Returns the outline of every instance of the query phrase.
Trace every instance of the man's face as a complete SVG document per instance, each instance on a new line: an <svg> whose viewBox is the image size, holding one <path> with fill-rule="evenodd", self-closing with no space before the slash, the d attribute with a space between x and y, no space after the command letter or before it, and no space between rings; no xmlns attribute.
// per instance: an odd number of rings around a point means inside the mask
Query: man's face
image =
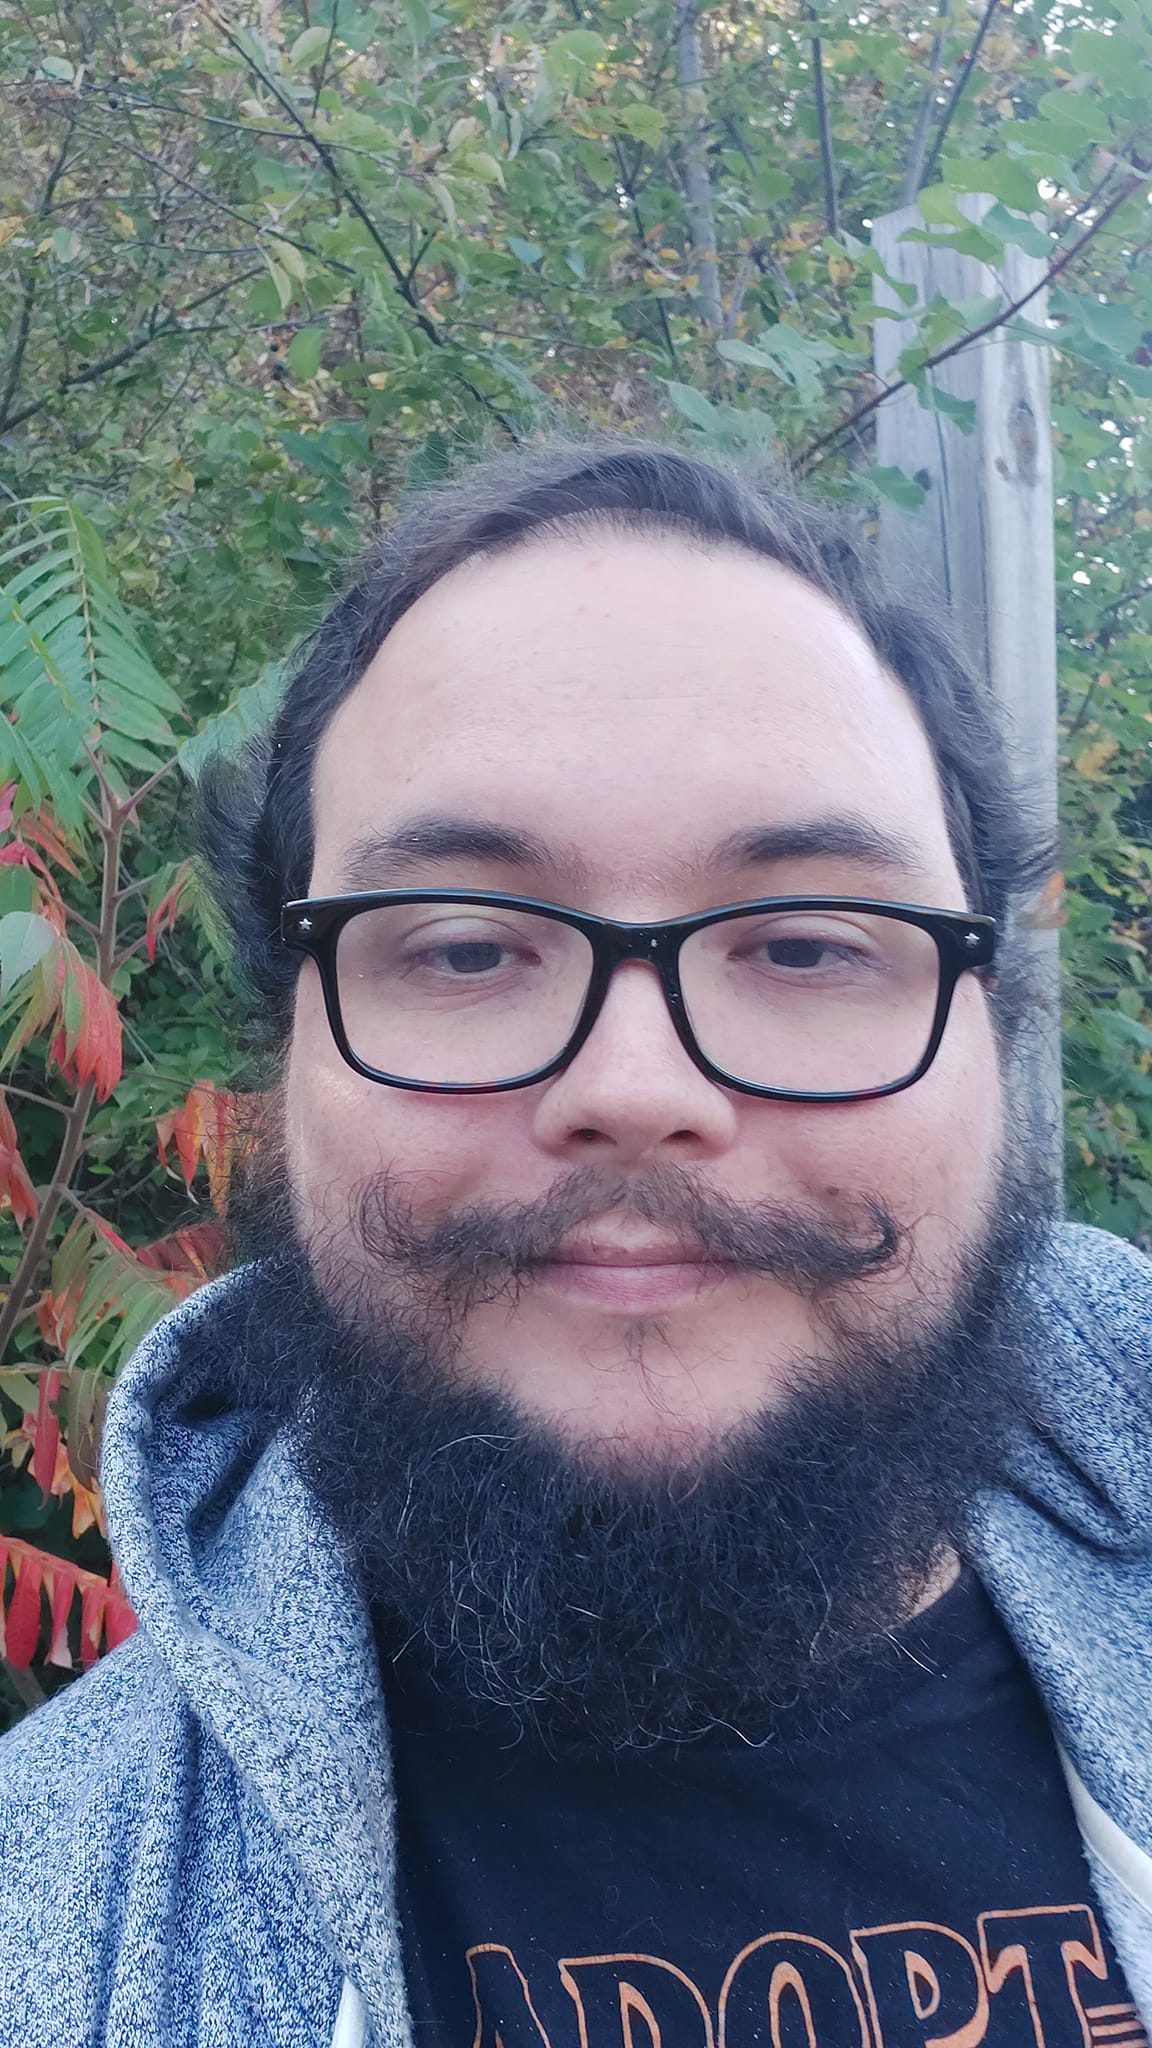
<svg viewBox="0 0 1152 2048"><path fill-rule="evenodd" d="M676 538L608 535L543 540L444 578L405 615L329 726L316 760L314 895L387 887L512 891L621 921L656 921L769 894L859 895L959 910L965 906L930 748L910 700L834 606L787 570L735 551L707 554ZM1002 1119L997 1057L983 989L962 976L940 1053L925 1078L893 1098L831 1106L761 1100L713 1084L680 1046L653 968L633 962L618 969L594 1030L565 1072L520 1092L456 1097L407 1093L360 1078L340 1057L327 1025L316 967L303 964L282 1105L296 1216L327 1287L371 1300L377 1276L358 1221L361 1192L383 1174L419 1231L462 1211L539 1202L579 1170L619 1191L676 1167L707 1194L799 1213L868 1235L868 1202L884 1205L906 1232L906 1255L851 1290L855 1327L878 1335L902 1312L939 1314L994 1195ZM457 1371L471 1384L501 1392L572 1447L617 1463L689 1460L783 1401L797 1365L832 1351L820 1298L784 1280L696 1263L670 1230L617 1200L581 1223L565 1253L515 1289L471 1305L458 1332ZM802 826L816 851L766 859L750 842ZM867 827L889 850L852 858L830 849L846 825ZM522 842L526 859L482 850L485 832Z"/></svg>

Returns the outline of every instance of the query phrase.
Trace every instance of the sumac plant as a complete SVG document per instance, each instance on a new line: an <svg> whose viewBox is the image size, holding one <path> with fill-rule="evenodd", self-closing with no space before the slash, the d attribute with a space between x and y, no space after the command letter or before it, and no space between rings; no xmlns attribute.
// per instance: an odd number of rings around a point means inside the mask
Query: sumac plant
<svg viewBox="0 0 1152 2048"><path fill-rule="evenodd" d="M220 1222L232 1149L231 1099L207 1075L180 1070L179 1050L151 1045L140 1028L139 977L177 973L202 982L203 941L179 955L176 923L197 901L190 868L164 858L187 787L180 764L183 743L202 748L111 586L100 536L81 510L60 498L42 498L14 507L0 535L0 1011L0 1592L0 1651L9 1688L25 1706L129 1634L134 1624L108 1552L97 1460L106 1395L117 1369L157 1317L205 1279L222 1257ZM205 1218L180 1225L200 1165L206 1166L211 1199Z"/></svg>

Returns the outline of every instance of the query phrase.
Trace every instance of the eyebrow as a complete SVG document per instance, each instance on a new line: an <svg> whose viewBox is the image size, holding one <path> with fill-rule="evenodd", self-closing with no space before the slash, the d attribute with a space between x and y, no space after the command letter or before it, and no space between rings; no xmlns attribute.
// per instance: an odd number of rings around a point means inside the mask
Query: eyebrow
<svg viewBox="0 0 1152 2048"><path fill-rule="evenodd" d="M343 865L349 886L368 890L409 876L413 871L427 866L467 861L506 866L524 872L583 865L576 856L562 860L558 850L530 831L501 826L485 820L434 814L407 821L390 830L367 832L353 842Z"/></svg>
<svg viewBox="0 0 1152 2048"><path fill-rule="evenodd" d="M923 856L913 842L881 829L863 817L844 813L791 824L750 828L730 835L715 848L711 860L717 864L737 868L778 863L805 858L836 857L877 868L908 872L922 869Z"/></svg>
<svg viewBox="0 0 1152 2048"><path fill-rule="evenodd" d="M352 843L343 865L349 888L368 890L403 882L424 867L465 862L499 865L524 873L563 873L575 882L587 875L587 862L575 848L550 844L535 833L477 818L434 814L407 820L391 829L368 831ZM836 858L903 874L920 871L923 860L914 844L851 814L837 814L794 823L748 827L728 836L708 852L688 857L677 864L681 879L716 868L737 870L814 858Z"/></svg>

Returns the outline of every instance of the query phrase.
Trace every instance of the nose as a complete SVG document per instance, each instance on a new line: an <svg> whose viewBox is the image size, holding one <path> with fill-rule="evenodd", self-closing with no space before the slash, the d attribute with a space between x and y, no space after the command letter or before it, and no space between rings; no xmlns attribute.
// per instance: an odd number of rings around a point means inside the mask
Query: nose
<svg viewBox="0 0 1152 2048"><path fill-rule="evenodd" d="M639 961L618 966L591 1034L569 1066L542 1089L536 1108L535 1136L545 1150L570 1160L624 1167L651 1161L686 1164L719 1156L735 1141L737 1122L736 1100L696 1068L676 1033L655 968Z"/></svg>

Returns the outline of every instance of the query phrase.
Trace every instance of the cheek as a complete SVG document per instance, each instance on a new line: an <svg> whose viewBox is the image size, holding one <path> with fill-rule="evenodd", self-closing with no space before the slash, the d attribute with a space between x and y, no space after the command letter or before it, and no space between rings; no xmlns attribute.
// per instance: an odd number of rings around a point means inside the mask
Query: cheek
<svg viewBox="0 0 1152 2048"><path fill-rule="evenodd" d="M842 1197L851 1207L862 1195L875 1194L911 1234L921 1270L944 1269L960 1243L979 1233L996 1182L1002 1152L1004 1107L998 1056L983 992L971 981L961 986L941 1049L928 1073L912 1087L889 1098L852 1106L799 1112L789 1140L790 1166L812 1200L832 1204Z"/></svg>
<svg viewBox="0 0 1152 2048"><path fill-rule="evenodd" d="M295 1209L306 1234L322 1223L341 1225L347 1218L351 1201L366 1180L384 1171L397 1177L417 1209L472 1199L491 1178L493 1157L516 1147L525 1113L516 1097L440 1098L381 1085L359 1076L341 1057L330 1034L315 968L309 964L300 980L284 1088L284 1134Z"/></svg>

